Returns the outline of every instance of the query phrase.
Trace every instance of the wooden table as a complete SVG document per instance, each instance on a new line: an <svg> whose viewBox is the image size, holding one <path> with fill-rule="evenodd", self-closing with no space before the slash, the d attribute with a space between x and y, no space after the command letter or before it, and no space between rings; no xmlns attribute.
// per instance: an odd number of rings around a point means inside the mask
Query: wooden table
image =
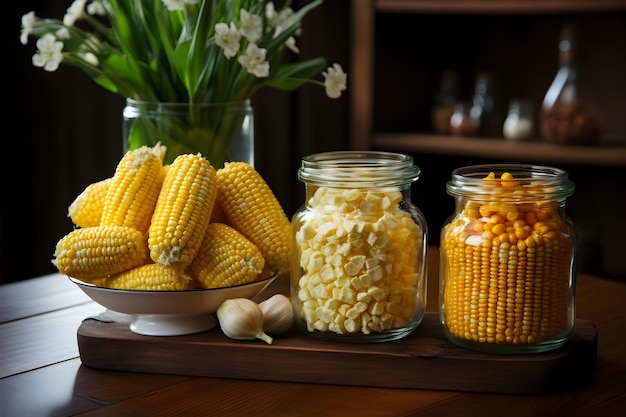
<svg viewBox="0 0 626 417"><path fill-rule="evenodd" d="M58 274L0 286L0 416L67 416L72 415L105 416L266 416L488 416L624 416L626 406L626 283L583 274L578 276L577 297L577 317L594 323L597 329L597 367L589 383L581 387L554 394L534 395L510 395L446 391L277 382L99 370L82 365L77 342L77 330L85 318L101 313L105 309L92 301L66 278ZM438 251L431 247L429 258L429 278L428 311L437 312Z"/></svg>

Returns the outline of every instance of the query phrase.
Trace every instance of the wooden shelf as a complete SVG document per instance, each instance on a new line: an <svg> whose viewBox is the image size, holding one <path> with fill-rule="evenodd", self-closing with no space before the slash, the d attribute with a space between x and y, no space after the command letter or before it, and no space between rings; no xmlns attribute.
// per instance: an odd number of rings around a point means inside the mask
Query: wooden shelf
<svg viewBox="0 0 626 417"><path fill-rule="evenodd" d="M500 138L481 138L426 134L402 133L375 133L373 140L373 147L382 150L449 155L521 161L529 163L561 164L626 168L626 146L622 145L608 146L564 146L537 141L519 142L511 141Z"/></svg>
<svg viewBox="0 0 626 417"><path fill-rule="evenodd" d="M509 0L505 1L499 0L374 0L374 9L380 12L415 13L461 13L465 14L470 13L496 14L501 13L560 13L565 12L572 13L601 12L621 10L626 10L626 1L622 0Z"/></svg>
<svg viewBox="0 0 626 417"><path fill-rule="evenodd" d="M552 21L543 19L545 15L568 15L577 13L593 23L591 29L598 29L599 22L610 21L615 12L625 20L626 0L352 0L351 7L351 29L350 116L350 148L354 150L383 149L402 151L545 163L559 163L585 166L626 167L626 131L620 123L625 103L622 92L626 86L619 74L626 65L626 54L617 54L624 36L623 31L608 44L604 44L606 37L595 36L597 31L588 32L588 45L601 44L602 48L587 48L596 52L588 56L589 60L606 66L606 54L614 54L612 67L592 74L590 87L598 96L594 98L603 103L607 123L606 136L596 147L579 147L561 146L540 142L513 143L508 141L476 138L458 138L426 133L387 133L394 130L426 132L430 129L424 115L429 114L430 88L434 82L434 73L452 62L470 74L484 64L478 60L494 56L476 47L474 61L461 57L446 57L435 52L450 46L449 38L441 39L442 33L432 33L432 39L418 44L423 57L415 61L393 60L394 55L381 49L379 42L389 41L387 34L396 20L402 24L411 24L404 14L420 15L441 14L440 19L456 22L454 15L494 15L493 20L483 19L481 23L497 29L480 32L484 39L493 39L500 29L498 14L510 16L525 15L514 22L526 19L535 23L544 31L553 30ZM544 46L545 39L534 32L527 32L528 42L537 44L531 55L542 64L519 70L516 62L509 62L504 58L497 60L503 71L512 70L503 89L509 97L519 93L519 88L538 101L553 78L554 70L554 51ZM487 41L485 47L498 50L503 45ZM399 106L399 113L394 115L392 106ZM520 51L520 56L529 57L528 51ZM426 29L420 25L420 34L424 35ZM597 71L598 65L590 65L592 71ZM415 75L419 80L408 78L408 74ZM599 13L599 20L594 20L594 13ZM550 33L554 41L558 32ZM528 77L525 71L532 71L532 77ZM410 82L395 81L394 77ZM407 107L408 100L413 100L412 105Z"/></svg>

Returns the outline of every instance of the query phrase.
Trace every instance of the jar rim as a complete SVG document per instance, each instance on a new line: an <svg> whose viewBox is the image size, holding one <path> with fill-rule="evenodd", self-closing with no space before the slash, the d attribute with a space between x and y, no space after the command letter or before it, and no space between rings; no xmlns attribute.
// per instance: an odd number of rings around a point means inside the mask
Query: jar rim
<svg viewBox="0 0 626 417"><path fill-rule="evenodd" d="M404 154L380 151L332 151L313 154L303 157L301 166L298 171L298 179L306 184L323 185L338 187L354 187L359 188L389 186L406 186L420 178L421 170L415 163L411 156Z"/></svg>
<svg viewBox="0 0 626 417"><path fill-rule="evenodd" d="M457 168L452 171L452 178L447 182L446 187L448 194L454 196L464 196L469 194L478 195L492 195L495 187L508 182L515 183L516 190L527 190L529 194L534 195L538 198L548 197L552 198L563 199L572 195L574 191L575 185L569 178L567 171L555 167L527 164L485 164L483 165L473 165ZM514 178L504 179L500 178L503 173L510 173ZM492 172L495 176L494 181L484 180ZM498 196L506 199L506 195L502 194ZM515 194L511 194L509 198L515 198Z"/></svg>
<svg viewBox="0 0 626 417"><path fill-rule="evenodd" d="M240 100L236 100L224 102L199 102L195 103L181 102L164 102L156 100L140 100L127 97L126 100L126 105L130 106L151 108L156 110L161 108L170 109L187 108L191 106L205 107L242 106L250 106L252 101L248 98Z"/></svg>

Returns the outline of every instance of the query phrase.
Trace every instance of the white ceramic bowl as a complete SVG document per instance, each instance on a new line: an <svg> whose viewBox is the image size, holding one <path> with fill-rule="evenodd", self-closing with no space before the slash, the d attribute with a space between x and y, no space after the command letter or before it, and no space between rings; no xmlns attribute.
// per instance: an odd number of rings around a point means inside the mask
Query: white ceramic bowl
<svg viewBox="0 0 626 417"><path fill-rule="evenodd" d="M159 291L125 290L100 287L70 277L69 279L79 287L90 298L104 307L114 312L132 315L129 327L131 331L138 334L154 336L172 336L189 334L201 332L211 329L217 324L215 313L222 302L228 299L237 298L252 298L261 292L276 278L277 274L263 275L252 283L221 288L174 291Z"/></svg>

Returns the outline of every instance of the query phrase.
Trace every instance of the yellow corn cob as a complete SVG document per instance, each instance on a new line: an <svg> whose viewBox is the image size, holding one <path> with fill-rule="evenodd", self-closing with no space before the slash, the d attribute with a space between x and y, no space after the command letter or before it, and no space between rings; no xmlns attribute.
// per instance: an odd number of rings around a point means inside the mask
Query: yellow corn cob
<svg viewBox="0 0 626 417"><path fill-rule="evenodd" d="M186 290L195 288L195 283L188 275L179 273L178 269L163 265L154 263L139 266L108 277L103 286L111 288L134 290L169 291L173 291Z"/></svg>
<svg viewBox="0 0 626 417"><path fill-rule="evenodd" d="M153 148L145 146L126 152L118 164L105 200L101 221L101 225L112 225L132 227L144 233L148 231L152 215L164 177L164 170L161 157L160 147L158 145Z"/></svg>
<svg viewBox="0 0 626 417"><path fill-rule="evenodd" d="M220 223L211 223L208 227L202 244L197 255L188 268L188 272L205 288L211 288L224 287L253 282L263 270L265 261L259 249L239 232L230 226Z"/></svg>
<svg viewBox="0 0 626 417"><path fill-rule="evenodd" d="M146 263L148 259L148 254L146 242L142 232L129 227L119 226L96 226L76 229L66 235L58 241L52 262L62 274L80 279L87 280L103 277L121 272Z"/></svg>
<svg viewBox="0 0 626 417"><path fill-rule="evenodd" d="M250 165L244 162L230 162L217 171L218 196L217 200L227 216L230 224L258 247L263 255L268 268L282 272L289 271L291 238L290 227L290 222L278 200L262 176Z"/></svg>
<svg viewBox="0 0 626 417"><path fill-rule="evenodd" d="M68 217L72 220L73 224L79 227L90 227L100 225L104 204L107 192L112 181L112 178L108 178L89 185L80 193L70 205L68 209Z"/></svg>
<svg viewBox="0 0 626 417"><path fill-rule="evenodd" d="M182 154L177 157L168 169L154 212L149 230L148 244L152 261L166 265L177 265L182 270L188 266L195 256L207 228L215 200L216 191L215 170L208 160L204 158L199 154Z"/></svg>

